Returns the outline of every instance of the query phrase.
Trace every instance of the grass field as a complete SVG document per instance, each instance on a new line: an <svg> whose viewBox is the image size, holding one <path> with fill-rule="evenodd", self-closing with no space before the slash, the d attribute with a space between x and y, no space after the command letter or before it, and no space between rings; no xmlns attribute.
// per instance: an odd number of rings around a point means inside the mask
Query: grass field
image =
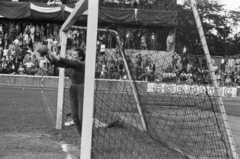
<svg viewBox="0 0 240 159"><path fill-rule="evenodd" d="M211 154L211 158L225 158L220 155L225 153L222 146L215 151L213 147L223 145L218 143L219 135L216 131L216 122L209 117L219 117L219 114L214 114L208 111L194 108L191 104L185 108L181 107L177 108L170 105L166 107L166 102L174 100L164 99L164 105L158 105L154 104L153 100L162 100L158 97L151 97L152 102L148 103L146 98L145 103L146 119L148 123L149 133L142 132L141 123L136 108L132 106L134 101L132 95L127 95L99 92L96 95L96 111L95 115L100 121L107 122L117 119L121 119L124 122L123 127L117 127L109 129L103 128L94 129L93 150L93 157L98 159L105 158L121 158L128 159L132 158L145 159L158 158L167 159L186 158L186 155L201 157L207 157L201 154L204 147L210 149L203 154ZM40 132L45 134L49 134L51 139L55 141L63 141L78 146L80 142L79 137L74 127L65 127L61 130L55 130L54 127L56 120L56 114L57 94L56 90L44 90L44 97L41 93L40 89L28 89L5 87L1 87L0 94L0 122L1 120L0 134L16 132L29 133ZM233 116L240 116L239 101L224 99L225 106L227 114ZM11 149L2 148L4 151L5 156L10 153ZM64 116L71 110L65 105ZM36 152L29 146L21 149L29 149ZM46 147L42 147L39 151L46 151ZM14 150L19 152L19 148L13 146ZM58 152L59 150L53 148L49 150ZM199 121L199 114L203 120ZM208 143L208 140L215 143ZM136 123L134 127L130 125ZM68 101L64 104L68 105ZM66 100L69 97L65 96Z"/></svg>

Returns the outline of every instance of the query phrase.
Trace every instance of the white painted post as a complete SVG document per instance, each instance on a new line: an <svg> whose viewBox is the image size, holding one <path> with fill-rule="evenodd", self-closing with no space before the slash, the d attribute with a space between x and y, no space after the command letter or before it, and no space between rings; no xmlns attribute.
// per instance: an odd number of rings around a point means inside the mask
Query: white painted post
<svg viewBox="0 0 240 159"><path fill-rule="evenodd" d="M219 87L215 77L215 74L213 70L213 67L209 51L208 47L204 33L197 8L196 1L194 0L190 0L190 2L193 12L197 26L197 27L204 51L205 55L208 65L208 67L210 71L211 79L212 79L215 90L215 94L218 99L218 101L217 99L219 105L221 114L223 119L224 124L230 145L230 146L233 156L234 159L239 159L235 145L231 131L228 121L222 98L221 96Z"/></svg>
<svg viewBox="0 0 240 159"><path fill-rule="evenodd" d="M115 33L116 35L118 44L120 48L120 52L123 57L123 61L126 69L129 80L133 93L136 103L140 118L142 123L143 129L145 131L147 131L147 127L144 115L142 109L142 108L139 97L137 91L137 89L132 78L132 76L126 60L126 57L122 50L123 50L123 49L119 35L116 33Z"/></svg>
<svg viewBox="0 0 240 159"><path fill-rule="evenodd" d="M97 31L98 25L98 10L99 0L89 0L88 5L88 13L87 28L87 32L86 53L85 73L84 90L84 102L83 113L82 132L81 147L80 158L83 159L91 159L92 136L93 119L94 105L94 90L95 74L96 52Z"/></svg>
<svg viewBox="0 0 240 159"><path fill-rule="evenodd" d="M59 76L58 89L57 112L56 125L56 129L62 129L62 125L63 109L64 91L64 68L60 68L59 71ZM66 48L67 40L67 33L63 31L60 31L61 41L61 51L60 55L61 57L65 57Z"/></svg>

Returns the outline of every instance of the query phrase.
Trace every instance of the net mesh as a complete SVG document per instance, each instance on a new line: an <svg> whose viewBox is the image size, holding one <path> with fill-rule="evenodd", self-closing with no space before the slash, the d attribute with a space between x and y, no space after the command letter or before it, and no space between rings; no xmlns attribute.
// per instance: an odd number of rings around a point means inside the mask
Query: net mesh
<svg viewBox="0 0 240 159"><path fill-rule="evenodd" d="M181 52L175 52L175 34L174 27L156 27L146 24L140 26L132 25L115 24L111 29L116 30L119 34L118 36L110 30L102 30L98 32L98 45L96 69L96 74L94 98L94 117L92 145L92 158L99 159L115 158L134 159L153 159L157 158L170 159L182 158L187 159L202 158L227 159L234 158L228 136L226 131L228 128L223 121L226 120L220 108L224 105L219 104L220 97L214 93L215 91L206 59L192 56L190 57L185 51ZM65 79L63 120L66 121L70 112L69 95L70 80ZM78 29L80 33L85 29ZM126 60L127 64L123 62Z"/></svg>

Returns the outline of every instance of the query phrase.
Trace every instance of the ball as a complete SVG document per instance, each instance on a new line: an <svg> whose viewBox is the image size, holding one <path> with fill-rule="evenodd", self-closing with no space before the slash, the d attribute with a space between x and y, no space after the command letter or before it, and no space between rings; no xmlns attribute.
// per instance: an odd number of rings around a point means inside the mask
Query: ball
<svg viewBox="0 0 240 159"><path fill-rule="evenodd" d="M41 57L42 57L48 54L48 47L46 45L42 45L37 49L39 50L37 50Z"/></svg>

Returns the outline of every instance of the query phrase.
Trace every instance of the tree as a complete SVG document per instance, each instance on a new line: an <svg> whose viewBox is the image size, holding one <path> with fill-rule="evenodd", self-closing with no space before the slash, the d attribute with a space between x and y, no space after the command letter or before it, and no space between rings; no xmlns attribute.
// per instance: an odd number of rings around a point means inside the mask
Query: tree
<svg viewBox="0 0 240 159"><path fill-rule="evenodd" d="M208 45L209 49L211 55L223 55L230 50L228 50L231 40L229 37L232 32L231 26L229 24L228 16L225 15L223 5L219 4L214 1L210 1L206 4L205 2L204 4L200 3L198 5L198 9L204 30ZM178 5L177 8L179 17L178 18L179 24L177 27L176 42L177 40L176 49L178 52L183 47L181 46L186 46L189 52L193 54L203 54L203 51L197 28L193 14L192 10L189 3L187 1L182 5Z"/></svg>

